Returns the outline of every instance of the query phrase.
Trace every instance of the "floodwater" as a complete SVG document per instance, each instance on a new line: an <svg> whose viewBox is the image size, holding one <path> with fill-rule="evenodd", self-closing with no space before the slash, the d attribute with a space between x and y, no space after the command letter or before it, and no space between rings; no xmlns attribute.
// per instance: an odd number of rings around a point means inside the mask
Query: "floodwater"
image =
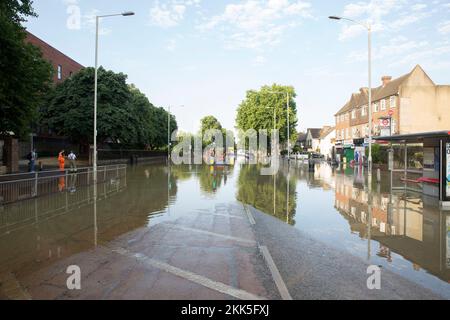
<svg viewBox="0 0 450 320"><path fill-rule="evenodd" d="M128 168L126 178L114 179L100 185L69 190L48 196L0 206L0 282L12 278L19 284L23 278L62 259L107 243L126 233L164 221L178 218L195 210L212 210L216 204L239 201L275 217L339 251L365 259L450 299L450 215L439 210L438 201L415 193L391 192L389 175L383 174L381 183L373 181L369 189L367 176L361 169L345 168L332 168L326 164L316 164L316 172L309 172L307 166L293 162L289 170L285 164L276 176L260 176L259 167L238 162L234 167L213 167L205 165L192 165L172 166L168 168L166 164L144 164ZM368 199L372 197L373 209L370 216L368 205Z"/></svg>

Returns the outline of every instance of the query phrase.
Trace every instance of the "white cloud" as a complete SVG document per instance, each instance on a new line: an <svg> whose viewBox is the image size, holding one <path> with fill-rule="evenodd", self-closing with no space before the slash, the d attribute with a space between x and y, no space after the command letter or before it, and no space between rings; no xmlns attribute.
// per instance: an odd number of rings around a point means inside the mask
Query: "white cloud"
<svg viewBox="0 0 450 320"><path fill-rule="evenodd" d="M417 51L421 49L426 49L430 47L430 44L426 41L419 41L419 42L405 38L405 37L400 36L390 40L388 44L379 47L375 49L372 56L373 60L392 59L396 60L403 56L407 55L408 53ZM349 60L367 61L368 58L367 51L354 51L349 55Z"/></svg>
<svg viewBox="0 0 450 320"><path fill-rule="evenodd" d="M167 50L172 52L175 51L176 47L177 47L177 43L175 39L171 39L167 41L166 48Z"/></svg>
<svg viewBox="0 0 450 320"><path fill-rule="evenodd" d="M411 9L414 11L420 11L427 8L428 6L426 4L422 3L418 3L418 4L413 5Z"/></svg>
<svg viewBox="0 0 450 320"><path fill-rule="evenodd" d="M364 2L352 3L345 6L342 16L353 19L360 20L363 22L370 22L372 26L372 31L375 32L381 31L385 29L387 24L384 20L384 17L393 13L404 7L404 5L408 0L371 0ZM364 33L364 29L360 26L354 25L344 25L339 36L340 41L352 38ZM401 23L408 23L408 21L406 20Z"/></svg>
<svg viewBox="0 0 450 320"><path fill-rule="evenodd" d="M277 44L280 40L283 31L294 26L296 21L300 18L307 18L312 17L311 12L311 4L305 1L275 0L246 0L240 3L226 5L223 13L212 17L203 22L198 28L203 31L211 30L220 27L222 31L226 33L225 37L226 47L231 48L249 48L256 49Z"/></svg>
<svg viewBox="0 0 450 320"><path fill-rule="evenodd" d="M267 59L263 56L260 55L256 57L253 64L256 66L259 66L264 65L267 61Z"/></svg>
<svg viewBox="0 0 450 320"><path fill-rule="evenodd" d="M100 14L99 10L95 9L93 9L86 14L82 16L82 26L83 26L89 29L93 32L95 32L96 24L96 17ZM108 35L111 33L111 29L103 27L102 27L100 23L99 31L99 35Z"/></svg>
<svg viewBox="0 0 450 320"><path fill-rule="evenodd" d="M173 27L178 25L181 20L183 20L186 7L181 4L173 4L169 6L165 4L161 5L157 2L150 10L150 20L151 24L164 28Z"/></svg>
<svg viewBox="0 0 450 320"><path fill-rule="evenodd" d="M438 25L438 32L444 35L446 35L450 33L450 20L443 22Z"/></svg>

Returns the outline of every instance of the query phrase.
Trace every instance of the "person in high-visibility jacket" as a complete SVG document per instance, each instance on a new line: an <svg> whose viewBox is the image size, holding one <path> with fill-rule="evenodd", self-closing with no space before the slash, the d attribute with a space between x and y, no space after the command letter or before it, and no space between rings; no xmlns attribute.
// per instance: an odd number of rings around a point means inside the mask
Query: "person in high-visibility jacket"
<svg viewBox="0 0 450 320"><path fill-rule="evenodd" d="M65 164L64 150L63 150L59 153L58 158L59 168L62 172L64 170Z"/></svg>

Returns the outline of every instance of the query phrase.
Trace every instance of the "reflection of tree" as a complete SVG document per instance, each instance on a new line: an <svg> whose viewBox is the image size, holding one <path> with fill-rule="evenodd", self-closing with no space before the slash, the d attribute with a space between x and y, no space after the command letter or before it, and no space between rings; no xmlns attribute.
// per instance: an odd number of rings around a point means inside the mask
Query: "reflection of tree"
<svg viewBox="0 0 450 320"><path fill-rule="evenodd" d="M289 215L289 224L295 225L296 201L295 193L296 191L296 181L290 178L289 189L289 196L287 199L287 177L280 173L275 176L267 176L261 175L259 166L252 165L250 166L242 166L240 172L238 180L238 188L237 199L242 202L250 205L257 209L269 214L273 215L281 220L286 221L288 211ZM275 211L274 208L274 190L275 192ZM289 207L287 211L287 201L289 201ZM275 179L275 189L274 186L274 177Z"/></svg>
<svg viewBox="0 0 450 320"><path fill-rule="evenodd" d="M226 184L228 177L227 166L198 166L198 176L201 190L207 193L211 194L216 192L223 185L221 183Z"/></svg>
<svg viewBox="0 0 450 320"><path fill-rule="evenodd" d="M177 166L171 166L171 174L175 180L179 181L177 180L183 181L188 180L192 177L192 173L190 168L186 165L179 165Z"/></svg>

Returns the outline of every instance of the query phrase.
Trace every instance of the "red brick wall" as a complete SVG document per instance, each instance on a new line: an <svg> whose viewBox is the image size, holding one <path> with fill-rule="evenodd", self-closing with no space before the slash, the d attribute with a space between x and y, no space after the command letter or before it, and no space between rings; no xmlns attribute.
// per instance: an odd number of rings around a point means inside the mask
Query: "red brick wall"
<svg viewBox="0 0 450 320"><path fill-rule="evenodd" d="M54 70L54 74L53 81L55 84L59 83L63 81L70 76L71 73L74 74L80 71L83 67L83 66L69 57L32 34L27 31L27 36L26 41L40 48L42 52L44 58L50 62L53 66ZM57 70L59 64L62 68L62 75L61 79L58 79L58 74Z"/></svg>

